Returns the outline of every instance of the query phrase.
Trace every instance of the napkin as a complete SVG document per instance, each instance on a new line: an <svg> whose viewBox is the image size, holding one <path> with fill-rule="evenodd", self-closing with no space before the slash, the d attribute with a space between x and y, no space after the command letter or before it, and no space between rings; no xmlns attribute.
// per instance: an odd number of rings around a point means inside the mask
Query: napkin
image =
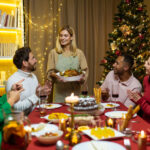
<svg viewBox="0 0 150 150"><path fill-rule="evenodd" d="M120 128L120 131L122 131L127 127L129 122L133 115L133 109L132 111L133 106L131 104L128 109L128 111L126 115L126 117L123 122Z"/></svg>
<svg viewBox="0 0 150 150"><path fill-rule="evenodd" d="M134 109L132 113L132 115L136 114L140 109L140 105L137 105Z"/></svg>

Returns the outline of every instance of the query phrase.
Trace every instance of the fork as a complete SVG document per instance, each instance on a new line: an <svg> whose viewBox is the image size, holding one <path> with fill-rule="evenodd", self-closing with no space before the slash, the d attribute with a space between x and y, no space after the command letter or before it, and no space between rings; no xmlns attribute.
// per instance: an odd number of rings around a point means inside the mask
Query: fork
<svg viewBox="0 0 150 150"><path fill-rule="evenodd" d="M129 150L131 150L131 144L129 139L124 139L124 143L125 147Z"/></svg>

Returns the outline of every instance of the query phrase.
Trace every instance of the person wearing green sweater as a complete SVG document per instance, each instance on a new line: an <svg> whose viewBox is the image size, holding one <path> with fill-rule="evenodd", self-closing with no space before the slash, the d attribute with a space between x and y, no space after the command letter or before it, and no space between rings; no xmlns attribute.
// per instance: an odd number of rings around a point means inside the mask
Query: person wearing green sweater
<svg viewBox="0 0 150 150"><path fill-rule="evenodd" d="M22 83L24 79L22 80L21 80L12 86L11 90L6 94L1 97L0 98L0 148L1 150L2 135L2 131L3 127L4 119L3 113L7 114L11 113L11 108L20 98L20 94L23 90L22 86L21 82Z"/></svg>

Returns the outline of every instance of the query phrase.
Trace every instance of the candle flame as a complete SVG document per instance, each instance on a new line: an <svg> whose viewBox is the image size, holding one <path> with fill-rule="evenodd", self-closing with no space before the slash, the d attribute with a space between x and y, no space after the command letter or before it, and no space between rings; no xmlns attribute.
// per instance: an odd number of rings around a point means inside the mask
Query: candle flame
<svg viewBox="0 0 150 150"><path fill-rule="evenodd" d="M145 133L142 129L141 134L142 137L143 135L144 137Z"/></svg>
<svg viewBox="0 0 150 150"><path fill-rule="evenodd" d="M74 93L72 93L71 96L72 98L74 95Z"/></svg>
<svg viewBox="0 0 150 150"><path fill-rule="evenodd" d="M122 116L123 120L124 119L126 118L126 114L123 113Z"/></svg>
<svg viewBox="0 0 150 150"><path fill-rule="evenodd" d="M108 120L108 125L113 125L113 121L110 117Z"/></svg>

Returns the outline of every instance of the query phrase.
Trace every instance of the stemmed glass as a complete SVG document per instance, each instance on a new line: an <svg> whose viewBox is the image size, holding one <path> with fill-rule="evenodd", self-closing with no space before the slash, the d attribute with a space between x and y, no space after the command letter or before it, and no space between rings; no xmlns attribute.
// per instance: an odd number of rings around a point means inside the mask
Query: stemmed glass
<svg viewBox="0 0 150 150"><path fill-rule="evenodd" d="M46 107L45 107L47 103L48 95L49 95L48 90L50 93L51 83L48 81L46 81L45 85L40 87L39 90L39 95L40 101L39 102L40 116L42 117L46 115Z"/></svg>
<svg viewBox="0 0 150 150"><path fill-rule="evenodd" d="M113 99L115 102L116 103L117 103L117 99L119 96L119 83L113 83L112 86L112 95ZM116 110L116 107L113 109Z"/></svg>
<svg viewBox="0 0 150 150"><path fill-rule="evenodd" d="M85 96L85 98L88 94L88 88L87 84L83 84L85 85L82 85L81 90L81 95Z"/></svg>
<svg viewBox="0 0 150 150"><path fill-rule="evenodd" d="M40 102L39 106L40 112L40 117L44 117L46 114L46 109L45 105L47 104L48 95L42 95L44 94L40 91L42 91L40 88L39 92Z"/></svg>

